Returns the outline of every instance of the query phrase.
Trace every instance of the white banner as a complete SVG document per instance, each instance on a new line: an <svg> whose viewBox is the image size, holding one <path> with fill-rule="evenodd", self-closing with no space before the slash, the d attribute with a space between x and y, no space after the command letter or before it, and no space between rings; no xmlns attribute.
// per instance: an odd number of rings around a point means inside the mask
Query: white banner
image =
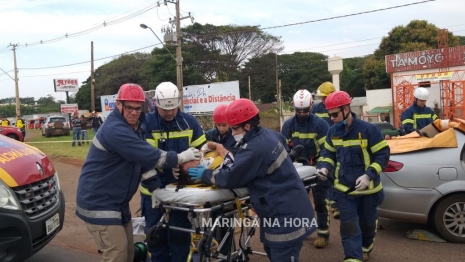
<svg viewBox="0 0 465 262"><path fill-rule="evenodd" d="M65 91L74 92L78 92L79 88L79 84L78 79L54 79L54 86L55 92L67 92Z"/></svg>
<svg viewBox="0 0 465 262"><path fill-rule="evenodd" d="M223 82L201 85L185 86L183 92L184 112L189 113L197 113L212 112L218 105L223 104L228 104L233 101L240 98L239 85L239 81L231 81L227 82Z"/></svg>
<svg viewBox="0 0 465 262"><path fill-rule="evenodd" d="M116 95L106 95L99 98L101 98L101 102L102 114L105 119L116 107Z"/></svg>
<svg viewBox="0 0 465 262"><path fill-rule="evenodd" d="M61 114L70 113L78 112L78 104L63 104L59 105L61 106Z"/></svg>

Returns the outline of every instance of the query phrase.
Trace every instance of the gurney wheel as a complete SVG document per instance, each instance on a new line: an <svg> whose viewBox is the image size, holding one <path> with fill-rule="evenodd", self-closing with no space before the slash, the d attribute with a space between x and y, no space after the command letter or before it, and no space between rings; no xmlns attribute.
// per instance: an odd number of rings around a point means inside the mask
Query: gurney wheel
<svg viewBox="0 0 465 262"><path fill-rule="evenodd" d="M210 250L209 246L211 245L211 240L208 244L207 242L208 238L204 236L205 237L200 238L197 244L197 250L200 255L205 255L210 254Z"/></svg>

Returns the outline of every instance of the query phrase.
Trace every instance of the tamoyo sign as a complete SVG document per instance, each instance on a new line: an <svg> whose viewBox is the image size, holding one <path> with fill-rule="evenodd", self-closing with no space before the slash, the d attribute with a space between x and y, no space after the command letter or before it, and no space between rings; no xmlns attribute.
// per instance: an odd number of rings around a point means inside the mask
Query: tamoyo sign
<svg viewBox="0 0 465 262"><path fill-rule="evenodd" d="M442 49L435 49L433 50L419 51L406 53L394 54L385 56L386 73L388 73L419 70L437 68L441 68L444 58L444 54ZM459 46L455 47L449 47L448 58L448 66L458 66L465 65L465 46Z"/></svg>

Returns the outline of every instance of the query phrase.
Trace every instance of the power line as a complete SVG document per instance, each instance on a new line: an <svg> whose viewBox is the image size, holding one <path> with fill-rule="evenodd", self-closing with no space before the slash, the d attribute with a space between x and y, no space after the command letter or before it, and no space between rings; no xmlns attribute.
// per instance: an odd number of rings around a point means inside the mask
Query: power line
<svg viewBox="0 0 465 262"><path fill-rule="evenodd" d="M108 26L114 25L119 23L124 22L140 15L152 9L157 7L157 4L151 4L151 5L144 7L141 9L123 17L115 19L111 19L90 28L77 32L69 34L67 33L63 36L61 36L46 40L42 40L35 42L29 43L23 44L25 45L20 45L18 49L32 46L46 44L55 42L69 38L84 35L90 33Z"/></svg>
<svg viewBox="0 0 465 262"><path fill-rule="evenodd" d="M71 64L56 66L45 67L33 68L19 68L17 69L24 70L31 70L44 69L48 69L64 67L77 65L89 63L92 61L86 61L84 62L79 62ZM130 51L115 55L113 55L97 59L94 59L94 61L97 61L115 57L118 56L120 56L131 53L148 48L158 45L160 44L155 44L153 45L152 45L140 48Z"/></svg>
<svg viewBox="0 0 465 262"><path fill-rule="evenodd" d="M331 20L348 17L377 12L383 11L400 8L415 5L436 1L434 0L427 0L423 1L406 4L389 7L360 12L344 15L337 16L326 18L319 19L302 22L300 22L288 24L277 26L273 26L262 28L263 29L272 29L291 26L304 24L317 22Z"/></svg>
<svg viewBox="0 0 465 262"><path fill-rule="evenodd" d="M30 78L35 77L50 76L59 75L70 74L81 73L88 72L91 70L86 70L84 71L71 72L63 73L50 74L40 75L35 75L25 76L21 76L21 78Z"/></svg>

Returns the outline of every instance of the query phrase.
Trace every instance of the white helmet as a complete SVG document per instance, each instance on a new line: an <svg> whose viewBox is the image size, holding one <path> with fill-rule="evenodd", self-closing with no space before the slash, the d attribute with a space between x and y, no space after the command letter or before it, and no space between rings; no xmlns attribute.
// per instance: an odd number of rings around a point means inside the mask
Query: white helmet
<svg viewBox="0 0 465 262"><path fill-rule="evenodd" d="M428 100L429 96L429 91L426 89L422 87L420 87L415 89L413 94L415 98L422 100Z"/></svg>
<svg viewBox="0 0 465 262"><path fill-rule="evenodd" d="M177 86L170 82L162 82L156 87L154 99L155 99L155 103L156 107L167 110L171 110L177 108L179 105L181 100Z"/></svg>
<svg viewBox="0 0 465 262"><path fill-rule="evenodd" d="M309 91L305 89L300 89L302 90L297 91L294 96L293 99L293 104L295 108L306 108L310 107L313 103L313 99L312 95Z"/></svg>

